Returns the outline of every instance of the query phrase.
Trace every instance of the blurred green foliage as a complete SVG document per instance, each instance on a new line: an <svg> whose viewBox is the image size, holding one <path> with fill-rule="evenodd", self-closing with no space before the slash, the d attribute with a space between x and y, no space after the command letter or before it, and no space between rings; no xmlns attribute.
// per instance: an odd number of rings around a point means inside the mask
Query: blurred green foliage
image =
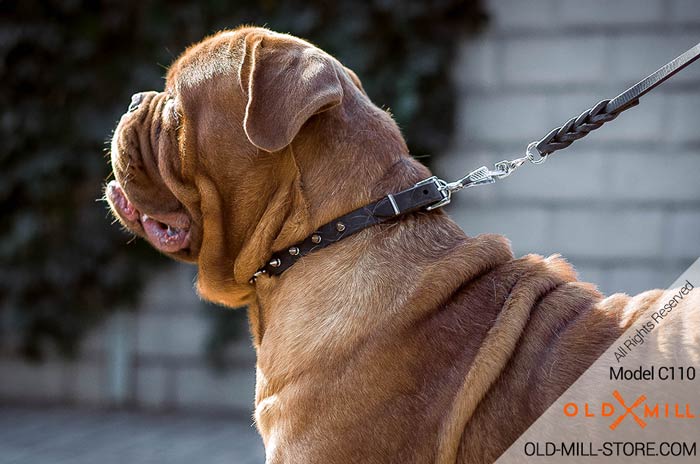
<svg viewBox="0 0 700 464"><path fill-rule="evenodd" d="M133 92L161 88L165 67L189 44L219 30L243 24L255 24L307 38L334 55L357 72L376 104L391 110L406 135L413 154L438 152L452 132L455 96L447 74L459 40L478 29L485 17L478 1L443 0L421 1L376 0L363 2L344 0L229 2L221 0L190 2L155 0L123 1L0 1L0 250L0 346L18 347L28 356L38 358L52 344L65 354L75 354L81 335L111 310L133 306L150 271L166 261L140 241L133 241L113 225L103 202L96 202L109 172L106 141ZM240 325L242 318L216 318L209 348L214 354L225 347L226 340L238 333L229 324Z"/></svg>

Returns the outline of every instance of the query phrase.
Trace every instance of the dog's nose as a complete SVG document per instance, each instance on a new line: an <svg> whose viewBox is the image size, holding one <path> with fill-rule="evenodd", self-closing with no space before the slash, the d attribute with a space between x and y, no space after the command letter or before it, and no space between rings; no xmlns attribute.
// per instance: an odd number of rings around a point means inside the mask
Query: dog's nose
<svg viewBox="0 0 700 464"><path fill-rule="evenodd" d="M138 108L144 97L144 93L136 93L131 97L131 101L129 106L128 108L128 112L132 112L136 110Z"/></svg>

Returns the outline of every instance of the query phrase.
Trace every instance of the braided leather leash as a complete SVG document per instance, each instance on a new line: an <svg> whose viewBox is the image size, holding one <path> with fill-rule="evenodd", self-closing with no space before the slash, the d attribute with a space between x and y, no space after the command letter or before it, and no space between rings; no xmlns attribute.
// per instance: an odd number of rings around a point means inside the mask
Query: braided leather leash
<svg viewBox="0 0 700 464"><path fill-rule="evenodd" d="M567 147L576 140L580 139L592 131L599 128L605 123L614 119L622 112L638 104L640 98L680 71L700 57L700 43L611 100L603 100L577 117L572 118L560 127L554 129L542 139L536 143L535 147L543 157L544 156Z"/></svg>
<svg viewBox="0 0 700 464"><path fill-rule="evenodd" d="M493 171L483 165L455 182L447 182L434 176L424 180L409 189L389 195L325 224L304 240L284 250L274 252L268 262L253 275L249 282L253 283L261 275L279 275L305 255L334 243L366 228L417 211L429 211L448 204L451 200L452 193L473 186L490 184L509 175L526 162L537 164L544 162L550 154L567 147L577 140L616 118L624 111L639 104L640 98L696 60L700 57L700 43L611 100L604 100L553 130L540 140L529 144L524 157L497 162Z"/></svg>

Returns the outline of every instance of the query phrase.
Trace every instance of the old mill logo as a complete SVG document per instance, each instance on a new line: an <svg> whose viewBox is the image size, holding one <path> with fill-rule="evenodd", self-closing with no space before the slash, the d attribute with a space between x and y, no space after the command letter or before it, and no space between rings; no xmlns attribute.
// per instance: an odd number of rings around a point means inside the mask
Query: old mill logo
<svg viewBox="0 0 700 464"><path fill-rule="evenodd" d="M601 417L614 419L608 427L614 431L621 423L628 419L633 421L642 429L646 428L648 420L659 419L695 419L696 417L692 412L689 404L669 403L648 403L646 395L641 395L632 402L626 401L618 391L614 390L612 395L616 402L602 402L599 407L586 403L580 404L573 402L566 403L563 408L564 415L568 417L576 417L580 416L590 418Z"/></svg>

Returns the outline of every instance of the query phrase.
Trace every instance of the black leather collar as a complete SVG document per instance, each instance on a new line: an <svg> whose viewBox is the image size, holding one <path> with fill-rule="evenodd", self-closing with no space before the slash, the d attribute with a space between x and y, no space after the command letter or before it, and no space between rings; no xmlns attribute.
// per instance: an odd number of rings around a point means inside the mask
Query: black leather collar
<svg viewBox="0 0 700 464"><path fill-rule="evenodd" d="M266 265L257 271L251 279L252 284L259 275L265 274L278 276L304 256L312 252L326 247L373 225L385 222L394 218L421 210L432 210L448 202L449 195L444 182L434 176L418 183L414 186L398 193L388 195L376 201L335 219L326 224L302 241L293 245L286 250L279 251L273 254Z"/></svg>

